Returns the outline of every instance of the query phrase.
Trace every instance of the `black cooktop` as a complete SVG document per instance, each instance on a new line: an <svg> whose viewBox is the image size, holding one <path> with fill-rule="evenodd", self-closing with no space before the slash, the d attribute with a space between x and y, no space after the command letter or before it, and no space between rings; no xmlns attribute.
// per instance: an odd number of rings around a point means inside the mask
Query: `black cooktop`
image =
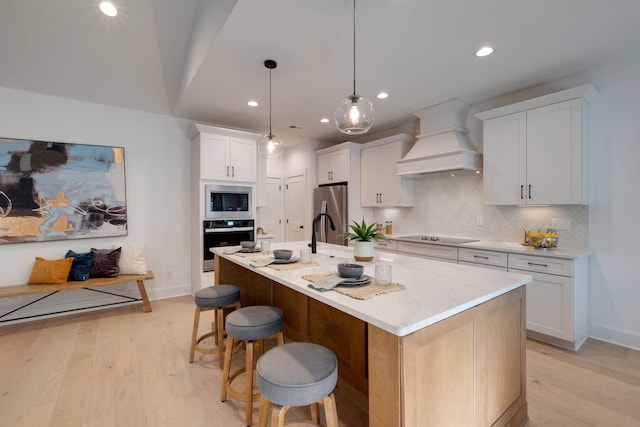
<svg viewBox="0 0 640 427"><path fill-rule="evenodd" d="M457 244L475 242L479 239L462 238L441 236L423 235L414 235L412 236L402 236L397 239L403 240L418 241L426 243L453 243Z"/></svg>

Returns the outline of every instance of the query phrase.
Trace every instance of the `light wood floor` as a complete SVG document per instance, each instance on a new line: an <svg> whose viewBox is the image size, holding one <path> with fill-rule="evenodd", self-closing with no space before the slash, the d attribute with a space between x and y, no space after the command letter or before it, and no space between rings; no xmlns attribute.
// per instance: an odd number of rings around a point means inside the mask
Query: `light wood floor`
<svg viewBox="0 0 640 427"><path fill-rule="evenodd" d="M211 426L244 426L243 405L219 401L220 372L215 356L197 356L193 365L187 362L194 308L192 296L152 301L153 313L143 313L140 306L129 306L14 325L0 326L0 426ZM527 388L529 407L530 427L549 426L640 426L640 352L589 339L577 355L533 341L527 342ZM341 427L367 426L367 399L346 384L339 383L336 393ZM256 403L254 411L256 426L258 412ZM201 322L202 332L209 326Z"/></svg>

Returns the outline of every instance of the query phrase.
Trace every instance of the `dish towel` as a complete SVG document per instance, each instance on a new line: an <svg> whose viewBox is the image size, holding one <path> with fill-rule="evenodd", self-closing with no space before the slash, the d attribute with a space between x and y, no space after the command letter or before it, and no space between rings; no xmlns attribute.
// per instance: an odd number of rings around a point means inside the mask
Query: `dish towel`
<svg viewBox="0 0 640 427"><path fill-rule="evenodd" d="M307 285L311 288L323 292L329 291L344 281L345 279L336 274L332 274Z"/></svg>
<svg viewBox="0 0 640 427"><path fill-rule="evenodd" d="M262 258L256 259L250 262L250 265L253 267L258 268L267 266L271 264L275 261L276 257L266 257Z"/></svg>

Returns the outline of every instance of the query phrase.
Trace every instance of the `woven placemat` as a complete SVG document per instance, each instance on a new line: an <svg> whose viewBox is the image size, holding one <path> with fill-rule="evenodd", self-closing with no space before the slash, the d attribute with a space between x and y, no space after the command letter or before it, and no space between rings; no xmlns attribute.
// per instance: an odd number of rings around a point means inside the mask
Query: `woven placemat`
<svg viewBox="0 0 640 427"><path fill-rule="evenodd" d="M356 299L364 300L369 299L375 296L389 293L405 289L405 286L399 283L395 282L388 285L379 285L375 283L375 279L373 277L369 284L357 287L344 287L338 286L333 288L332 290L350 297ZM335 273L329 272L320 273L302 276L302 278L313 283Z"/></svg>
<svg viewBox="0 0 640 427"><path fill-rule="evenodd" d="M268 267L279 271L284 271L297 269L315 266L316 266L320 265L316 262L313 262L305 264L301 263L297 260L296 262L288 264L272 264L268 265Z"/></svg>

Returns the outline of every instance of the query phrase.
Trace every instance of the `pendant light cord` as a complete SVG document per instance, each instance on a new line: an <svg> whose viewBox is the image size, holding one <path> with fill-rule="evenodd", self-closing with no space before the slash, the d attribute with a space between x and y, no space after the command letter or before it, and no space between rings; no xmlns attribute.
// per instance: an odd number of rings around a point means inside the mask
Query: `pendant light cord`
<svg viewBox="0 0 640 427"><path fill-rule="evenodd" d="M271 78L272 74L272 70L270 67L269 72L269 122L269 134L271 137L272 133L272 83Z"/></svg>
<svg viewBox="0 0 640 427"><path fill-rule="evenodd" d="M353 0L353 65L354 77L353 81L354 85L353 94L356 95L356 0Z"/></svg>

